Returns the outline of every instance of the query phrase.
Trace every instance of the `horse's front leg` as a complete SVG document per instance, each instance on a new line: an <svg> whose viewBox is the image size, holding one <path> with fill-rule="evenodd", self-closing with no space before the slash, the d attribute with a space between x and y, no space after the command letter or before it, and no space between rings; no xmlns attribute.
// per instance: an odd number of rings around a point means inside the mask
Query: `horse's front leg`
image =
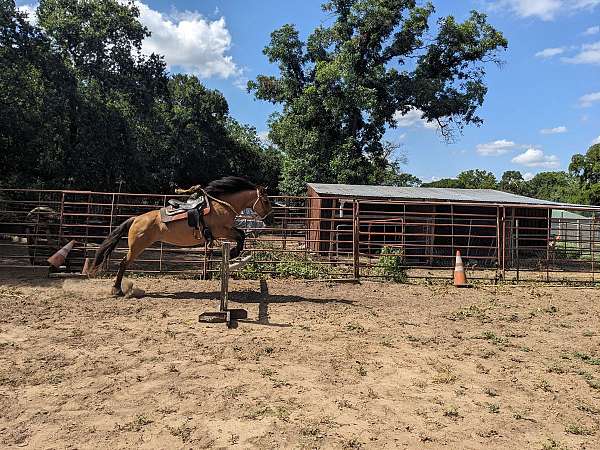
<svg viewBox="0 0 600 450"><path fill-rule="evenodd" d="M243 250L244 246L245 238L245 232L239 228L233 227L232 230L235 236L234 238L236 242L236 246L230 252L230 258L235 258L239 256Z"/></svg>

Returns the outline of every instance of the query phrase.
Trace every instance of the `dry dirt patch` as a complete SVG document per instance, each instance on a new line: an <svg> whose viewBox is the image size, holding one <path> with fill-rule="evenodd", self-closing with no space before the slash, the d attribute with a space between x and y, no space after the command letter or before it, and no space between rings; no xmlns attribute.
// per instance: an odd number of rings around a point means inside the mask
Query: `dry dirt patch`
<svg viewBox="0 0 600 450"><path fill-rule="evenodd" d="M0 447L159 448L289 447L357 448L600 448L600 304L598 290L544 287L482 287L465 291L442 286L365 283L359 285L272 281L232 281L233 307L248 308L250 319L235 329L196 323L199 312L217 308L218 283L168 278L134 280L136 286L147 291L143 299L115 299L108 296L110 280L55 281L4 276L0 281Z"/></svg>

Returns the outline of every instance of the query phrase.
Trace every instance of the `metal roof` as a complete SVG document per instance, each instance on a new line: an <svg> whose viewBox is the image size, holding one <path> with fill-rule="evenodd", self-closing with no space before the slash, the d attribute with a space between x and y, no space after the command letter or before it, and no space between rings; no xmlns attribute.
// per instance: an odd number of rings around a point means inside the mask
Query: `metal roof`
<svg viewBox="0 0 600 450"><path fill-rule="evenodd" d="M547 201L490 189L470 189L448 188L416 187L405 187L361 185L308 183L309 187L319 194L343 197L359 198L394 199L458 202L474 203L508 204L519 204L568 208L578 207L584 209L598 209L585 205L577 205L566 203Z"/></svg>

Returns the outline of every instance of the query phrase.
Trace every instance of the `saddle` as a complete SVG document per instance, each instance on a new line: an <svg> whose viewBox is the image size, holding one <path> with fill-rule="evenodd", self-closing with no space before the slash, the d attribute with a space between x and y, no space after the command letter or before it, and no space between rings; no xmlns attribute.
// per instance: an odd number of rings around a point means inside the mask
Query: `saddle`
<svg viewBox="0 0 600 450"><path fill-rule="evenodd" d="M210 214L210 204L204 196L200 196L196 198L190 198L184 201L173 199L168 200L169 206L160 209L161 221L167 223L182 220L187 218L187 224L195 231L201 231L205 240L210 243L213 239L211 231L205 222L203 216Z"/></svg>

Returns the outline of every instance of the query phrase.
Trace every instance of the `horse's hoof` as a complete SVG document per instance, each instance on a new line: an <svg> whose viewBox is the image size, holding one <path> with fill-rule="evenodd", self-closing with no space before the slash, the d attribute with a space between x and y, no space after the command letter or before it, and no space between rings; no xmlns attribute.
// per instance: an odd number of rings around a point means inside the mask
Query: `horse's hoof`
<svg viewBox="0 0 600 450"><path fill-rule="evenodd" d="M111 295L115 297L123 297L124 295L123 291L119 288L115 287L113 287L111 291Z"/></svg>

